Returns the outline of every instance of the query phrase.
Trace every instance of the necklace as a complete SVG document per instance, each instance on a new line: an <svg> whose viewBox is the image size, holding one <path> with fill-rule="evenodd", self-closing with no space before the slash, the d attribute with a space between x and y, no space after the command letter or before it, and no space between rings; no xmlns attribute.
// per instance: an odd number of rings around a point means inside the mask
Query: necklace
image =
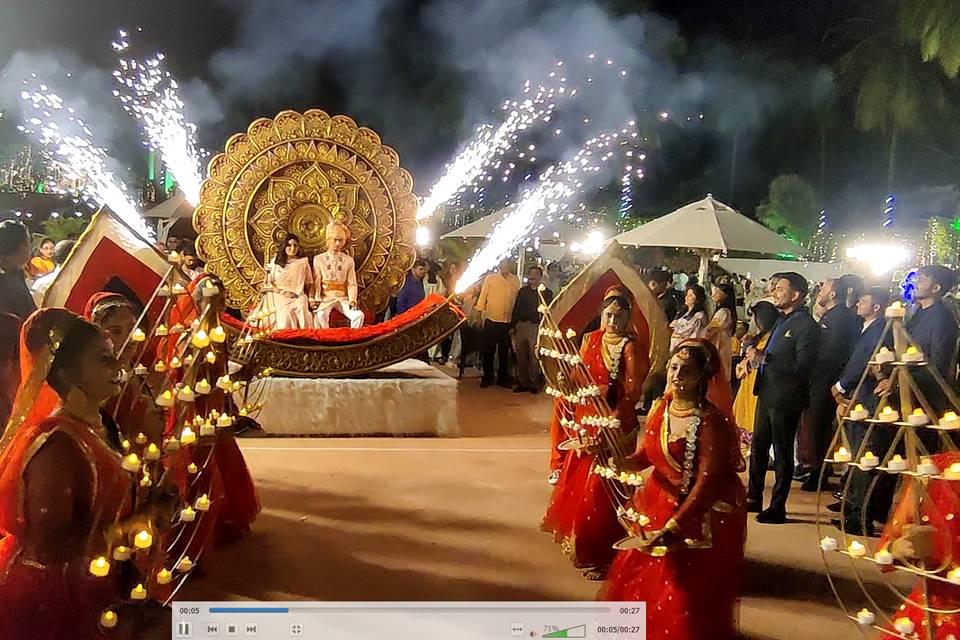
<svg viewBox="0 0 960 640"><path fill-rule="evenodd" d="M618 379L621 358L623 349L627 340L626 336L613 340L607 339L606 333L603 338L603 344L609 360L608 368L611 381Z"/></svg>
<svg viewBox="0 0 960 640"><path fill-rule="evenodd" d="M676 417L683 418L689 417L695 413L697 409L696 405L692 405L688 408L676 406L674 402L671 402L669 406L669 411L671 415Z"/></svg>
<svg viewBox="0 0 960 640"><path fill-rule="evenodd" d="M701 423L701 415L698 407L694 407L690 414L691 418L690 423L687 428L685 438L686 442L682 470L680 486L680 496L688 495L693 477L694 465L694 460L696 455L697 443L697 437ZM669 420L670 416L673 412L671 406L668 405L664 418L664 428L669 429Z"/></svg>

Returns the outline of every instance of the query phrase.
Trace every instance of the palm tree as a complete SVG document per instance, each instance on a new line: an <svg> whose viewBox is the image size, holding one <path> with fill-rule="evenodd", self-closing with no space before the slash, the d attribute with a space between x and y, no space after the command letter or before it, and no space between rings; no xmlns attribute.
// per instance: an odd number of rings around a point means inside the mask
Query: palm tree
<svg viewBox="0 0 960 640"><path fill-rule="evenodd" d="M900 7L897 18L899 29L908 40L919 44L920 52L924 61L935 61L939 63L948 77L955 78L960 70L960 3L955 0L901 0Z"/></svg>
<svg viewBox="0 0 960 640"><path fill-rule="evenodd" d="M915 46L904 38L901 31L884 19L882 13L875 19L856 23L863 35L841 59L838 68L841 85L855 94L855 125L865 131L879 131L888 138L887 181L888 193L892 190L896 172L897 149L901 133L920 131L930 110L943 108L946 98L943 75L936 65L922 61Z"/></svg>

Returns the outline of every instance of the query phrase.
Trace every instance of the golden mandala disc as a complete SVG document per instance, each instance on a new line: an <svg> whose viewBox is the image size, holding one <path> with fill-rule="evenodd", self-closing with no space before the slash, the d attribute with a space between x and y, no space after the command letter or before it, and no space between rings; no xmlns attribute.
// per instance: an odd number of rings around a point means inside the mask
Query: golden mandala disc
<svg viewBox="0 0 960 640"><path fill-rule="evenodd" d="M206 270L223 279L230 305L244 310L256 303L264 277L264 265L273 257L286 232L297 234L307 254L325 251L325 226L332 220L341 221L351 229L350 250L357 266L360 306L375 313L381 311L400 287L416 256L414 243L417 203L411 175L400 166L398 153L383 144L375 131L359 126L349 117L340 115L332 117L320 109L303 112L283 111L273 119L256 119L245 132L229 137L224 152L211 159L193 220L199 257L206 262Z"/></svg>

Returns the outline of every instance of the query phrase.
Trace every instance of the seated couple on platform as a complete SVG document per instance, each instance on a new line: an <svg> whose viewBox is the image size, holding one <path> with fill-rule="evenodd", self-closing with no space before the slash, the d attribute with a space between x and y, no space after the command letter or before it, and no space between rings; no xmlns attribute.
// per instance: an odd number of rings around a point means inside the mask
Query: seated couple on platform
<svg viewBox="0 0 960 640"><path fill-rule="evenodd" d="M358 288L354 259L343 251L348 242L349 230L343 223L331 222L326 228L327 251L314 256L312 262L304 254L297 236L291 233L287 234L275 258L267 265L263 299L258 307L259 315L273 318L262 323L271 325L274 330L329 328L331 312L336 308L345 316L352 329L360 328L364 321L364 314L357 304ZM257 319L256 310L252 317Z"/></svg>

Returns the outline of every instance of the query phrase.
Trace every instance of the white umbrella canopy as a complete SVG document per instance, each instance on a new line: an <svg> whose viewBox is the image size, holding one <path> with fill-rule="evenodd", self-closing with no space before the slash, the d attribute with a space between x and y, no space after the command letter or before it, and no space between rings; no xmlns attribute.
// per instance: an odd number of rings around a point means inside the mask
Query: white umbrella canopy
<svg viewBox="0 0 960 640"><path fill-rule="evenodd" d="M658 246L697 249L715 252L742 251L766 254L783 254L802 255L805 251L799 246L708 195L702 200L688 204L671 213L619 235L614 239L622 245L639 246Z"/></svg>
<svg viewBox="0 0 960 640"><path fill-rule="evenodd" d="M563 242L582 241L588 233L562 221L556 220L554 221L545 221L535 224L534 229L530 235L539 238L543 241ZM512 211L512 207L506 207L498 211L444 234L441 238L486 238L491 234L495 226L499 223Z"/></svg>

